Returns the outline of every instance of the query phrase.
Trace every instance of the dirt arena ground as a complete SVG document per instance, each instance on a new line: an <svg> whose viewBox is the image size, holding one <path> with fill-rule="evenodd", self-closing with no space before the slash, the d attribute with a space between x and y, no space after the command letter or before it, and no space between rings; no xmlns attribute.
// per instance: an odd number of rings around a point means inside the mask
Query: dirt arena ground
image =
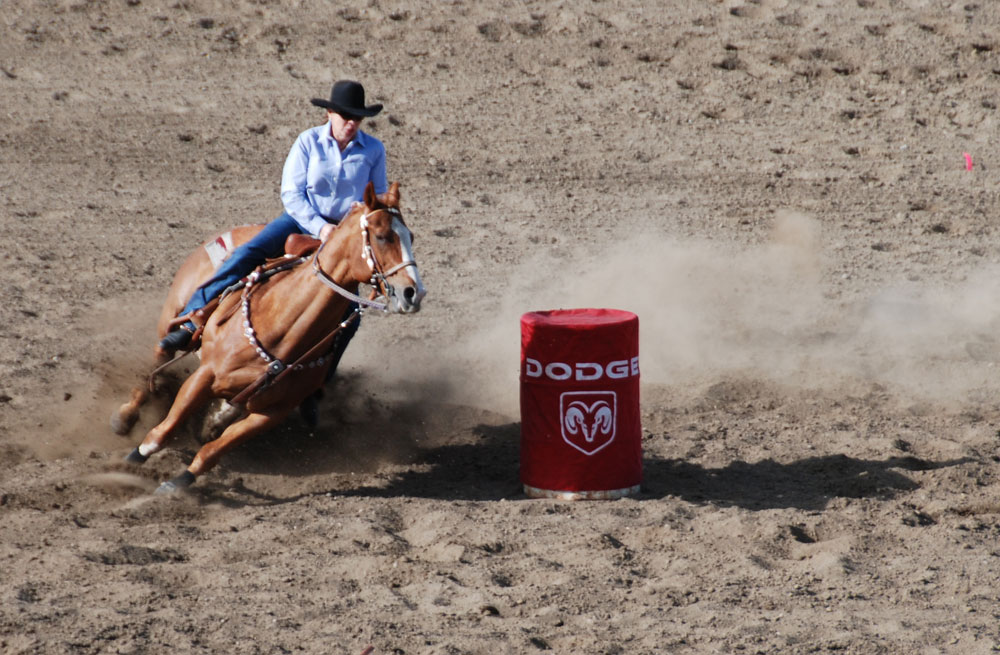
<svg viewBox="0 0 1000 655"><path fill-rule="evenodd" d="M611 0L279 2L272 0L5 0L0 9L0 653L188 653L431 654L988 653L1000 650L1000 373L1000 219L997 202L1000 4L987 0ZM280 169L296 133L325 119L309 102L343 77L360 79L385 111L365 127L385 142L429 294L418 316L367 316L312 432L296 417L229 456L187 494L165 498L149 492L189 462L198 443L188 434L140 468L120 462L165 409L151 406L130 437L113 436L106 419L147 365L159 303L181 259L215 231L278 216ZM579 503L527 499L519 484L519 316L527 310L614 306L640 315L644 479L641 493L625 500Z"/></svg>

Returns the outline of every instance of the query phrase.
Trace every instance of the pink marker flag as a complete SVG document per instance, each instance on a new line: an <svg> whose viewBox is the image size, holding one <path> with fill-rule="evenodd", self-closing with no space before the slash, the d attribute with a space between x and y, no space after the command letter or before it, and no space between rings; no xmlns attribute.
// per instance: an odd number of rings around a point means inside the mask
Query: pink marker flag
<svg viewBox="0 0 1000 655"><path fill-rule="evenodd" d="M971 171L973 168L973 163L971 155L967 152L963 153L966 163L966 170Z"/></svg>

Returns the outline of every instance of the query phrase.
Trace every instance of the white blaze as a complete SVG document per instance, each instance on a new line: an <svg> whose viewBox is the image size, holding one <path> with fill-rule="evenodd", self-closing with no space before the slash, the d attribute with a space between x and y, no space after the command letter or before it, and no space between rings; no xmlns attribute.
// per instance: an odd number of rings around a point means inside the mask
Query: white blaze
<svg viewBox="0 0 1000 655"><path fill-rule="evenodd" d="M412 238L410 232L398 217L394 216L392 223L392 229L397 235L400 241L402 258L403 262L411 262L403 268L411 278L416 288L416 295L414 302L418 302L425 296L426 292L416 266L412 250Z"/></svg>

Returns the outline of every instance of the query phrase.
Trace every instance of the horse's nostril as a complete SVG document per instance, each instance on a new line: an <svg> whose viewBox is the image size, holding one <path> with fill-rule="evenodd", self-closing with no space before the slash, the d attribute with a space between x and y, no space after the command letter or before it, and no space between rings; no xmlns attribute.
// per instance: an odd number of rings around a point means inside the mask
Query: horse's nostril
<svg viewBox="0 0 1000 655"><path fill-rule="evenodd" d="M416 296L416 289L411 286L407 286L403 291L403 295L405 299L409 302L413 302Z"/></svg>

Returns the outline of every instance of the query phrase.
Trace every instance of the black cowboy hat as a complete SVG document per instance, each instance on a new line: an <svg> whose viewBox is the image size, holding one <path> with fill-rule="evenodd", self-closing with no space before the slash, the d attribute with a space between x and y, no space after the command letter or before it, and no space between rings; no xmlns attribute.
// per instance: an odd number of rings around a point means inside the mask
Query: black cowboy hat
<svg viewBox="0 0 1000 655"><path fill-rule="evenodd" d="M339 80L333 86L329 100L319 99L311 99L312 104L345 115L364 117L374 116L382 110L383 104L376 104L365 106L365 94L363 86L359 82L348 80Z"/></svg>

